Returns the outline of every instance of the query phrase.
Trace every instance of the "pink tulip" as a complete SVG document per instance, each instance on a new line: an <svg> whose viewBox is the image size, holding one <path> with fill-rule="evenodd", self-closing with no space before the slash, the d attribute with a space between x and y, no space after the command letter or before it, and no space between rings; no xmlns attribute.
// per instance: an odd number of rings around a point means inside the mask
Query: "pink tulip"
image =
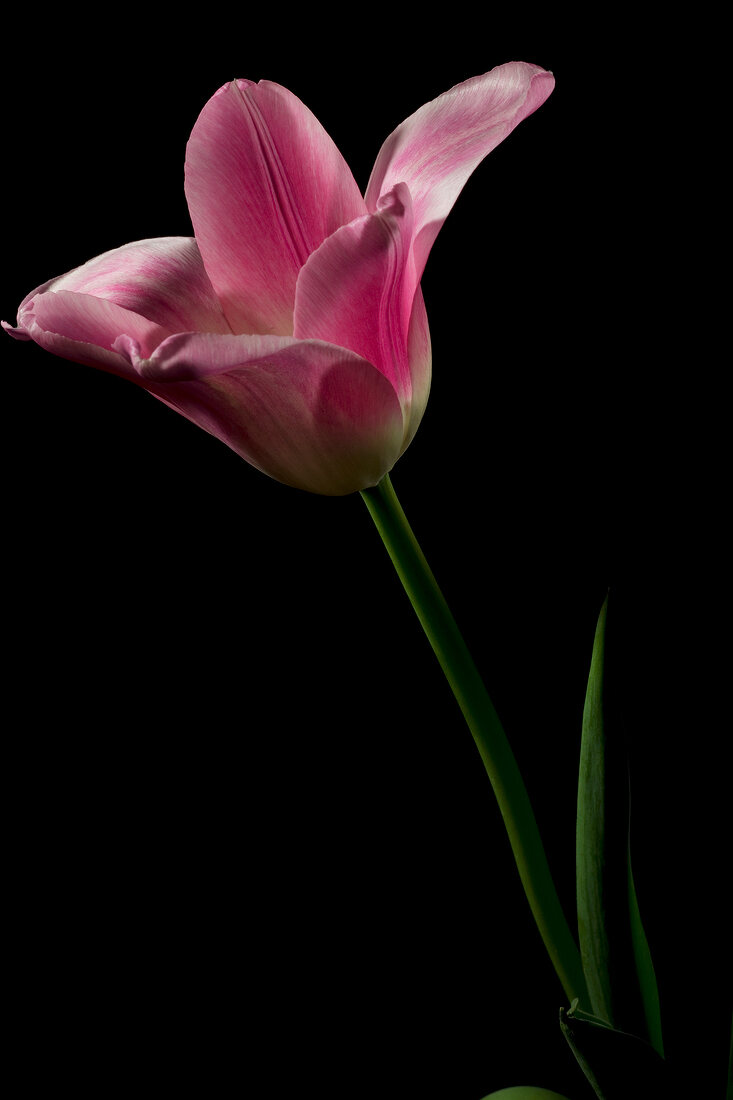
<svg viewBox="0 0 733 1100"><path fill-rule="evenodd" d="M134 382L219 439L261 471L291 486L335 496L374 486L390 470L413 438L426 406L431 376L430 338L420 281L430 248L461 189L480 161L551 94L554 77L539 67L517 61L468 80L421 107L394 131L379 151L364 198L339 150L314 116L295 95L275 83L235 80L223 86L203 108L186 147L185 190L195 236L148 239L118 247L37 288L21 302L16 326L2 324L17 339L31 339L58 356L115 373Z"/></svg>

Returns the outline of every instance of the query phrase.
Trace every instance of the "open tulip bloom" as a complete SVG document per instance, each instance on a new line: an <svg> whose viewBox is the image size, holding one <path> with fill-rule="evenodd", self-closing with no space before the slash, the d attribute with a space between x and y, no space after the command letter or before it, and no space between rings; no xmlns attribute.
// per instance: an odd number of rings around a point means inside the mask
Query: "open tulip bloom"
<svg viewBox="0 0 733 1100"><path fill-rule="evenodd" d="M463 185L488 153L546 100L555 85L552 74L532 64L512 62L461 83L418 109L386 138L363 197L342 155L316 118L292 92L270 81L234 80L220 88L203 108L187 143L184 186L195 236L140 240L105 252L66 274L48 280L22 300L15 325L2 324L15 339L34 341L57 356L112 372L135 383L216 437L265 474L291 486L327 496L361 492L476 741L500 807L528 901L571 1008L561 1019L565 1035L598 1096L617 1096L604 1071L620 1059L625 1039L644 1048L646 1080L656 1082L662 1052L656 984L627 869L627 836L612 837L603 817L604 761L615 743L604 720L603 681L606 608L599 621L584 720L578 808L578 947L560 905L524 783L485 687L395 496L389 473L416 433L428 400L431 372L430 338L420 281L432 245ZM620 1011L615 986L619 957L612 956L603 885L607 867L615 867L632 892L621 908L633 916L631 932L639 1013ZM542 1089L516 1088L499 1094L517 1100L557 1096Z"/></svg>
<svg viewBox="0 0 733 1100"><path fill-rule="evenodd" d="M553 75L533 65L513 62L461 84L420 109L393 132L380 150L364 197L337 146L307 107L289 90L269 81L234 80L222 87L204 107L192 130L185 157L185 190L195 236L147 239L114 249L37 288L21 302L16 326L3 325L14 337L33 340L59 356L106 370L131 380L227 444L255 467L284 483L320 494L343 495L374 486L390 471L415 434L427 403L431 372L430 340L420 281L431 246L463 185L482 159L551 94Z"/></svg>

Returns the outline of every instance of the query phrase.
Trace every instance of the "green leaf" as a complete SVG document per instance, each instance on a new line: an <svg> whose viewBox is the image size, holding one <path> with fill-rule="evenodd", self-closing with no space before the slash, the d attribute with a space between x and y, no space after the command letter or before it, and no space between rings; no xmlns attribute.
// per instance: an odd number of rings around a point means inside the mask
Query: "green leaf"
<svg viewBox="0 0 733 1100"><path fill-rule="evenodd" d="M567 1100L567 1098L553 1091L542 1088L530 1086L516 1086L499 1090L488 1095L482 1100Z"/></svg>
<svg viewBox="0 0 733 1100"><path fill-rule="evenodd" d="M646 1034L659 1055L664 1056L659 995L653 963L645 931L642 922L634 882L631 863L631 855L629 850L628 859L628 873L629 905L632 945L646 1027Z"/></svg>
<svg viewBox="0 0 733 1100"><path fill-rule="evenodd" d="M650 1041L660 1056L663 1052L658 992L650 952L642 924L631 870L629 834L630 808L628 755L621 714L621 678L612 609L610 616L608 597L600 613L596 630L584 708L579 775L576 844L576 872L579 940L582 962L593 1014L615 1028Z"/></svg>
<svg viewBox="0 0 733 1100"><path fill-rule="evenodd" d="M650 1044L634 1035L613 1028L587 1014L570 1008L570 1012L560 1009L560 1027L579 1065L599 1100L649 1100L675 1095L667 1063Z"/></svg>

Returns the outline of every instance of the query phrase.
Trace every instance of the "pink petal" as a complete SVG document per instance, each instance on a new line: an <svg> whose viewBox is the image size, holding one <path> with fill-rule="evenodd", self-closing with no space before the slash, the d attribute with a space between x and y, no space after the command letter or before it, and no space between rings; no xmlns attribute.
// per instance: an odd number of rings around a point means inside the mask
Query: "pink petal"
<svg viewBox="0 0 733 1100"><path fill-rule="evenodd" d="M274 83L238 80L226 84L205 105L192 131L187 148L185 182L186 194L195 234L211 281L234 332L291 334L297 273L310 255L335 229L367 211L349 167L320 123L294 94Z"/></svg>
<svg viewBox="0 0 733 1100"><path fill-rule="evenodd" d="M392 466L401 452L404 430L400 405L392 385L372 365L350 351L318 341L298 341L291 337L238 335L182 334L170 337L146 360L131 340L121 337L116 349L127 356L147 389L156 397L216 437L264 473L291 486L327 495L343 495L376 484Z"/></svg>
<svg viewBox="0 0 733 1100"><path fill-rule="evenodd" d="M384 143L375 163L366 193L366 203L370 211L376 211L379 198L401 181L407 184L413 199L415 223L415 257L417 277L421 277L428 254L438 232L465 183L478 164L524 119L545 101L554 87L554 76L537 66L521 62L512 62L495 68L486 74L465 81L423 106L400 125Z"/></svg>
<svg viewBox="0 0 733 1100"><path fill-rule="evenodd" d="M19 311L17 330L4 325L11 335L33 340L45 349L63 358L116 373L135 381L140 381L128 360L113 349L115 342L123 332L150 355L160 342L171 334L168 330L108 300L66 290L54 291L47 290L26 299Z"/></svg>
<svg viewBox="0 0 733 1100"><path fill-rule="evenodd" d="M412 209L409 191L404 185L399 185L380 201L378 213L358 218L334 232L309 259L301 271L297 284L294 329L296 337L322 339L350 349L371 362L390 379L401 398L409 398L411 386L407 353L407 334L416 283L410 255L412 232Z"/></svg>
<svg viewBox="0 0 733 1100"><path fill-rule="evenodd" d="M196 330L224 333L230 330L207 276L194 239L181 237L151 239L131 243L102 254L64 275L51 279L26 296L19 308L17 326L3 325L9 333L19 339L33 339L47 349L66 358L130 375L129 363L111 350L118 335L127 334L151 354L157 344L174 332Z"/></svg>
<svg viewBox="0 0 733 1100"><path fill-rule="evenodd" d="M321 339L347 348L371 362L391 381L399 397L405 416L406 433L411 438L424 410L429 386L431 364L429 335L422 294L416 296L417 284L411 250L413 226L411 197L406 186L401 183L379 201L377 213L360 217L333 233L307 261L297 283L294 333L297 337Z"/></svg>
<svg viewBox="0 0 733 1100"><path fill-rule="evenodd" d="M201 331L225 333L231 331L207 275L195 239L183 237L169 237L143 240L130 243L104 253L48 284L47 290L80 292L110 301L164 327L170 332Z"/></svg>

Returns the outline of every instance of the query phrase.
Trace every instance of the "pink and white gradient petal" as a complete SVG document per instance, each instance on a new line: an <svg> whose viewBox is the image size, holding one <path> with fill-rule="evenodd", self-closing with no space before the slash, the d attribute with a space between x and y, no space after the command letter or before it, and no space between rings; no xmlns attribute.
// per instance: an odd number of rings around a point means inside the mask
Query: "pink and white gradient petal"
<svg viewBox="0 0 733 1100"><path fill-rule="evenodd" d="M136 241L108 251L63 275L51 279L26 296L19 307L16 327L3 322L3 328L18 339L33 339L48 350L67 358L130 376L130 364L113 352L113 343L122 333L133 339L150 355L161 341L175 332L198 330L220 333L231 332L205 270L194 238L172 237Z"/></svg>
<svg viewBox="0 0 733 1100"><path fill-rule="evenodd" d="M367 212L364 201L347 163L319 121L293 93L273 82L234 80L222 87L202 109L186 146L185 189L194 231L211 281L234 332L292 335L296 278L307 258L336 228Z"/></svg>
<svg viewBox="0 0 733 1100"><path fill-rule="evenodd" d="M207 275L195 240L190 237L165 237L135 241L105 252L60 276L50 279L25 297L18 311L19 322L30 300L43 293L66 291L81 293L112 302L165 328L168 332L191 331L231 332Z"/></svg>
<svg viewBox="0 0 733 1100"><path fill-rule="evenodd" d="M55 291L67 290L81 292L111 301L166 328L171 332L200 331L227 333L231 331L207 274L195 239L190 237L165 237L136 241L103 253L53 282L48 289Z"/></svg>
<svg viewBox="0 0 733 1100"><path fill-rule="evenodd" d="M413 198L415 225L414 251L417 277L421 277L432 244L464 185L477 166L519 123L533 112L548 98L554 87L554 75L536 66L523 62L511 62L459 84L421 107L397 127L383 145L377 157L366 192L366 201L369 211L375 211L380 197L401 181L406 183Z"/></svg>

